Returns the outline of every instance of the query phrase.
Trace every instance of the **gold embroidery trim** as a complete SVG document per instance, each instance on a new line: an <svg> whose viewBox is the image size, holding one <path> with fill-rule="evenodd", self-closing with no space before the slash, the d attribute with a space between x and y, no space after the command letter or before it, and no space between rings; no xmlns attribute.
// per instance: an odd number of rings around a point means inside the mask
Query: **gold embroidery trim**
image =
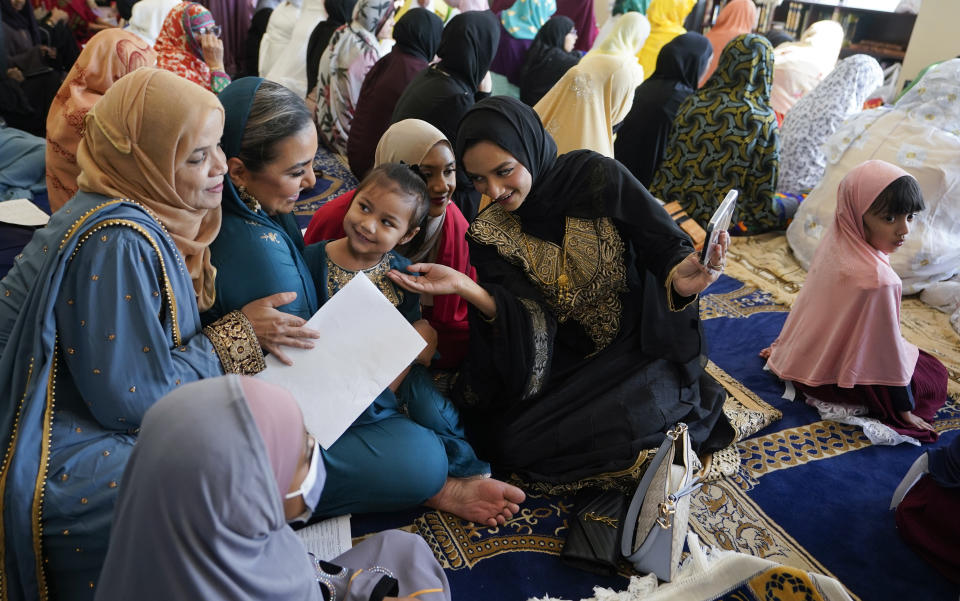
<svg viewBox="0 0 960 601"><path fill-rule="evenodd" d="M625 246L616 228L608 218L589 219L566 217L563 247L523 233L519 219L496 204L477 217L468 230L468 235L477 242L495 247L498 253L509 262L521 268L542 294L560 324L572 318L579 323L595 344L594 354L604 349L619 334L622 309L620 294L627 290L626 269L623 258ZM561 287L559 274L566 276ZM562 268L565 254L566 266Z"/></svg>
<svg viewBox="0 0 960 601"><path fill-rule="evenodd" d="M178 314L175 296L167 271L165 262L158 244L146 229L132 221L121 219L108 219L97 224L85 232L70 256L71 261L81 247L93 234L106 227L119 226L129 227L146 238L156 254L160 265L162 281L162 285L170 313L174 346L181 346L182 342L178 319Z"/></svg>
<svg viewBox="0 0 960 601"><path fill-rule="evenodd" d="M28 365L28 370L25 388L17 409L14 420L10 441L6 450L2 466L0 466L0 500L5 496L6 484L7 477L14 453L19 433L20 419L22 410L32 377L32 373L34 365L34 360L32 356ZM7 592L5 568L5 559L6 543L3 517L0 513L0 599L8 599Z"/></svg>
<svg viewBox="0 0 960 601"><path fill-rule="evenodd" d="M215 322L205 327L203 331L213 345L225 372L244 375L252 375L264 370L266 366L263 354L251 323L240 311L232 311Z"/></svg>
<svg viewBox="0 0 960 601"><path fill-rule="evenodd" d="M49 461L53 416L55 401L56 372L58 363L57 358L59 343L55 340L51 362L43 421L43 434L39 467L34 490L32 511L33 541L37 582L41 600L49 599L49 591L46 580L42 550L42 537L43 533L42 514L43 499Z"/></svg>
<svg viewBox="0 0 960 601"><path fill-rule="evenodd" d="M397 289L386 275L390 270L389 254L385 254L379 263L368 269L361 270L396 308L404 301L403 293ZM327 256L326 260L328 273L326 285L328 299L350 282L359 271L351 271L340 266Z"/></svg>
<svg viewBox="0 0 960 601"><path fill-rule="evenodd" d="M673 283L676 277L676 274L683 261L676 264L670 271L665 282L665 289L668 309L672 312L679 312L684 310L699 298L698 294L692 296L691 300L681 306L677 306L674 299L674 295L679 296L681 295L673 289Z"/></svg>
<svg viewBox="0 0 960 601"><path fill-rule="evenodd" d="M546 317L542 308L539 304L530 299L520 298L520 302L528 312L531 321L532 337L532 342L534 349L534 355L528 380L522 398L527 399L540 392L547 377L550 361L550 353Z"/></svg>

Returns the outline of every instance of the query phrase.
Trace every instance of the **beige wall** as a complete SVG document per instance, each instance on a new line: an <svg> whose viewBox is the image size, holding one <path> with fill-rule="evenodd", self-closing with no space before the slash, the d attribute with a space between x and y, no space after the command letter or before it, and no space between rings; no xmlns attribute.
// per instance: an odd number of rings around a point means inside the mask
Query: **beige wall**
<svg viewBox="0 0 960 601"><path fill-rule="evenodd" d="M960 56L960 37L957 33L957 24L960 20L960 0L924 0L917 18L905 56L898 89L902 87L905 81L913 79L923 68L932 63Z"/></svg>

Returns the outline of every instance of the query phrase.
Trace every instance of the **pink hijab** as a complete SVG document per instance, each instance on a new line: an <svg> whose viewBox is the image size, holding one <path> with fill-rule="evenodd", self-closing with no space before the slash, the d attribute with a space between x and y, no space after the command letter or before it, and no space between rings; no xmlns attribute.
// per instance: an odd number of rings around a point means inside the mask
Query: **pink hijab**
<svg viewBox="0 0 960 601"><path fill-rule="evenodd" d="M291 394L284 389L255 378L244 377L240 382L249 408L265 445L281 497L289 491L299 459L304 447L299 433L304 430L304 422L298 405Z"/></svg>
<svg viewBox="0 0 960 601"><path fill-rule="evenodd" d="M819 244L805 283L772 350L768 365L780 378L814 386L835 384L842 388L864 385L906 386L911 380L918 358L918 348L904 340L900 332L901 281L890 265L888 256L870 245L865 239L862 218L881 191L896 179L909 174L900 168L880 160L871 160L860 165L847 174L840 183L835 220Z"/></svg>

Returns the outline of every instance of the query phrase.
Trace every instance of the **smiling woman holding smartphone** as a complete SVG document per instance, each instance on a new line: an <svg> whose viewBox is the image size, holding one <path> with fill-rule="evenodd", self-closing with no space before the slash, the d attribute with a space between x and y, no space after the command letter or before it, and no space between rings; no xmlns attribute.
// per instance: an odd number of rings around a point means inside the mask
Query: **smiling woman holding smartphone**
<svg viewBox="0 0 960 601"><path fill-rule="evenodd" d="M459 294L471 304L469 352L456 384L455 398L477 451L497 467L558 488L575 488L579 479L612 479L640 471L648 450L660 444L666 429L681 421L688 424L695 449L704 454L732 443L734 432L722 411L725 394L719 384L703 371L703 345L696 298L720 273L701 264L689 239L641 184L618 162L584 149L556 156L556 145L532 108L510 97L493 97L477 103L463 118L457 136L457 157L479 191L494 200L474 221L467 234L478 282L439 264L414 264L409 269L422 275L392 274L394 281L420 293ZM722 268L728 237L724 233L709 262Z"/></svg>

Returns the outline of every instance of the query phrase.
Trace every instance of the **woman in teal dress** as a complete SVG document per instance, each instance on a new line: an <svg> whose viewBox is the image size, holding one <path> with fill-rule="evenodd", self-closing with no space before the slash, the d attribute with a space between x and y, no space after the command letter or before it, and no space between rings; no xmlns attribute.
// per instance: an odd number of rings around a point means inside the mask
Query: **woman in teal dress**
<svg viewBox="0 0 960 601"><path fill-rule="evenodd" d="M213 264L218 268L217 289L218 303L209 318L234 310L250 299L273 296L289 303L279 307L292 321L310 317L349 277L330 287L324 242L307 247L305 260L300 230L282 225L292 222L293 201L300 190L314 184L310 163L317 146L316 132L304 102L286 89L259 78L243 78L232 83L219 96L227 114L222 145L228 159L229 175L224 184L223 225L217 240L211 245ZM437 393L426 370L415 366L395 393L386 389L331 447L322 451L328 479L314 515L334 515L351 512L387 511L419 505L448 490L448 483L490 472L488 464L478 460L464 438L456 409ZM482 504L498 498L493 524L509 516L517 505L503 501L503 483L487 478L482 491L441 507L468 519L477 519L478 494ZM411 321L419 319L419 296L393 293L394 305ZM410 263L394 252L381 275L367 274L374 280L393 285L384 275L393 265L404 266Z"/></svg>
<svg viewBox="0 0 960 601"><path fill-rule="evenodd" d="M112 514L122 474L145 412L155 401L179 385L226 372L255 373L264 363L252 324L239 310L202 329L198 310L212 305L214 273L207 248L219 229L221 186L226 167L218 146L224 113L213 94L167 71L141 69L117 82L85 117L85 133L78 152L80 191L37 232L0 285L0 430L4 452L0 472L0 505L2 509L0 599L92 599L107 546Z"/></svg>

